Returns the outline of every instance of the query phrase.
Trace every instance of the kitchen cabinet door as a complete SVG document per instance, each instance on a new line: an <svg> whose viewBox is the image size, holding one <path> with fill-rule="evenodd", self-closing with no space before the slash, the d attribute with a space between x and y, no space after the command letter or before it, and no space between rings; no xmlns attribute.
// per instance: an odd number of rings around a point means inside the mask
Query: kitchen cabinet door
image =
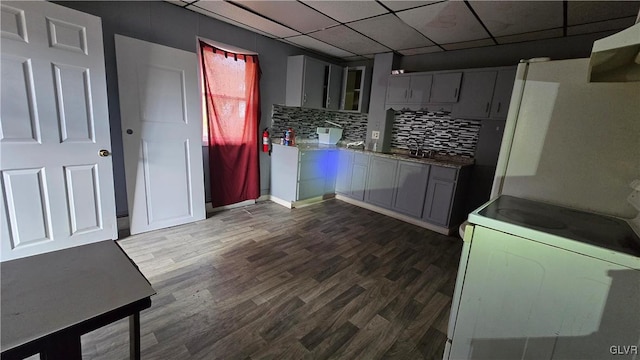
<svg viewBox="0 0 640 360"><path fill-rule="evenodd" d="M433 82L431 87L430 98L429 102L436 103L453 103L458 101L461 80L462 76L462 72L453 72L451 73L441 73L433 75Z"/></svg>
<svg viewBox="0 0 640 360"><path fill-rule="evenodd" d="M302 99L302 106L310 108L324 108L323 99L323 90L325 70L326 64L317 60L307 57L305 59L303 92Z"/></svg>
<svg viewBox="0 0 640 360"><path fill-rule="evenodd" d="M336 193L339 193L345 195L350 195L351 189L351 183L353 167L353 163L354 153L348 150L339 150L337 153L337 170L335 188Z"/></svg>
<svg viewBox="0 0 640 360"><path fill-rule="evenodd" d="M390 76L388 79L386 103L391 104L395 104L406 103L411 82L411 77L407 76Z"/></svg>
<svg viewBox="0 0 640 360"><path fill-rule="evenodd" d="M393 204L392 209L406 214L420 219L422 213L429 176L430 165L399 161L396 180L396 191Z"/></svg>
<svg viewBox="0 0 640 360"><path fill-rule="evenodd" d="M410 77L410 85L409 92L407 98L407 103L421 104L425 104L429 102L430 98L430 94L432 85L433 75L429 74L423 75L414 75Z"/></svg>
<svg viewBox="0 0 640 360"><path fill-rule="evenodd" d="M364 201L366 182L367 180L368 166L357 163L353 165L352 172L350 191L349 196L357 200Z"/></svg>
<svg viewBox="0 0 640 360"><path fill-rule="evenodd" d="M484 71L478 72L474 71L472 72L465 72L460 92L459 101L453 107L451 116L459 118L480 119L488 118L490 113L490 109L494 87L495 86L497 71Z"/></svg>
<svg viewBox="0 0 640 360"><path fill-rule="evenodd" d="M433 177L429 179L423 212L423 220L439 225L448 226L453 200L455 182L438 179Z"/></svg>
<svg viewBox="0 0 640 360"><path fill-rule="evenodd" d="M498 71L491 108L490 118L503 120L506 119L510 102L516 74L516 68L512 69L506 69Z"/></svg>
<svg viewBox="0 0 640 360"><path fill-rule="evenodd" d="M377 156L373 156L370 161L369 172L366 195L366 202L387 208L391 208L393 197L395 190L395 181L396 171L398 164L398 160L381 157Z"/></svg>
<svg viewBox="0 0 640 360"><path fill-rule="evenodd" d="M296 201L303 200L324 195L325 185L325 178L315 178L317 179L303 180L299 181L298 185Z"/></svg>
<svg viewBox="0 0 640 360"><path fill-rule="evenodd" d="M327 87L326 85L327 92L325 106L328 109L337 110L340 108L340 104L342 84L342 80L344 69L340 66L330 64L328 67L328 75L326 81Z"/></svg>
<svg viewBox="0 0 640 360"><path fill-rule="evenodd" d="M336 180L338 165L338 155L339 151L333 150L326 150L324 158L325 180L325 187L324 194L330 194L335 193Z"/></svg>

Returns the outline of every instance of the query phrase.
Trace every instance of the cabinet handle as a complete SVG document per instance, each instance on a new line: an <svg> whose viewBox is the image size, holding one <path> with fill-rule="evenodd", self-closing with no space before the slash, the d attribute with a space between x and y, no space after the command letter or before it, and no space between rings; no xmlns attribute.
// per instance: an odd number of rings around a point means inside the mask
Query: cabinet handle
<svg viewBox="0 0 640 360"><path fill-rule="evenodd" d="M409 98L412 98L412 89L410 89L409 92Z"/></svg>
<svg viewBox="0 0 640 360"><path fill-rule="evenodd" d="M458 94L458 88L455 88L454 97L455 98L457 98Z"/></svg>
<svg viewBox="0 0 640 360"><path fill-rule="evenodd" d="M407 89L405 89L404 96L404 98L407 98Z"/></svg>
<svg viewBox="0 0 640 360"><path fill-rule="evenodd" d="M327 107L329 107L330 103L330 97L327 97Z"/></svg>
<svg viewBox="0 0 640 360"><path fill-rule="evenodd" d="M501 106L501 102L498 102L497 111L497 113L500 113Z"/></svg>
<svg viewBox="0 0 640 360"><path fill-rule="evenodd" d="M488 113L489 111L490 104L491 103L487 102L485 113Z"/></svg>
<svg viewBox="0 0 640 360"><path fill-rule="evenodd" d="M307 97L305 92L303 95L303 103L306 103L306 97Z"/></svg>

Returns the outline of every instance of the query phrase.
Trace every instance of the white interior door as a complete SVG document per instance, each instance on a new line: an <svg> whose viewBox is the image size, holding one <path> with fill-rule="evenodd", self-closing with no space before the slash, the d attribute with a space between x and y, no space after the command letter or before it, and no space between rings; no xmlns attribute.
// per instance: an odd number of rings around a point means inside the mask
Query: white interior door
<svg viewBox="0 0 640 360"><path fill-rule="evenodd" d="M100 18L44 1L8 2L1 3L1 34L2 38L1 55L0 166L2 189L0 209L1 261L7 260L107 239L117 239L113 178L111 157L99 157L100 150L110 150L110 142L101 22Z"/></svg>
<svg viewBox="0 0 640 360"><path fill-rule="evenodd" d="M202 113L198 81L197 54L122 36L116 35L116 47L120 104L123 133L130 230L134 234L205 219L205 208L202 151Z"/></svg>

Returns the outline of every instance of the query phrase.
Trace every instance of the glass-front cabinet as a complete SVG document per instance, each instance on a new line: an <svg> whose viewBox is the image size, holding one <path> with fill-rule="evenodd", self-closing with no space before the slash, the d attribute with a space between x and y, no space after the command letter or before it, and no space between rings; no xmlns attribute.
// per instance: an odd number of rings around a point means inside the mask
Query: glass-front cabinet
<svg viewBox="0 0 640 360"><path fill-rule="evenodd" d="M362 105L365 74L365 66L359 66L355 67L345 67L344 81L343 100L341 109L343 110L361 112L362 110Z"/></svg>

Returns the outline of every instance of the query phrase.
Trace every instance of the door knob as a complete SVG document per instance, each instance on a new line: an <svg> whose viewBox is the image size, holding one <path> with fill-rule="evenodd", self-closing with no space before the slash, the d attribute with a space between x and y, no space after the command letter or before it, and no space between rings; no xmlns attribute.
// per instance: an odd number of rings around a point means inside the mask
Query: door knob
<svg viewBox="0 0 640 360"><path fill-rule="evenodd" d="M130 135L133 134L133 130L132 129L128 129L127 128L126 133Z"/></svg>
<svg viewBox="0 0 640 360"><path fill-rule="evenodd" d="M101 149L99 152L99 156L104 157L106 157L110 155L110 152L109 151L105 149Z"/></svg>

